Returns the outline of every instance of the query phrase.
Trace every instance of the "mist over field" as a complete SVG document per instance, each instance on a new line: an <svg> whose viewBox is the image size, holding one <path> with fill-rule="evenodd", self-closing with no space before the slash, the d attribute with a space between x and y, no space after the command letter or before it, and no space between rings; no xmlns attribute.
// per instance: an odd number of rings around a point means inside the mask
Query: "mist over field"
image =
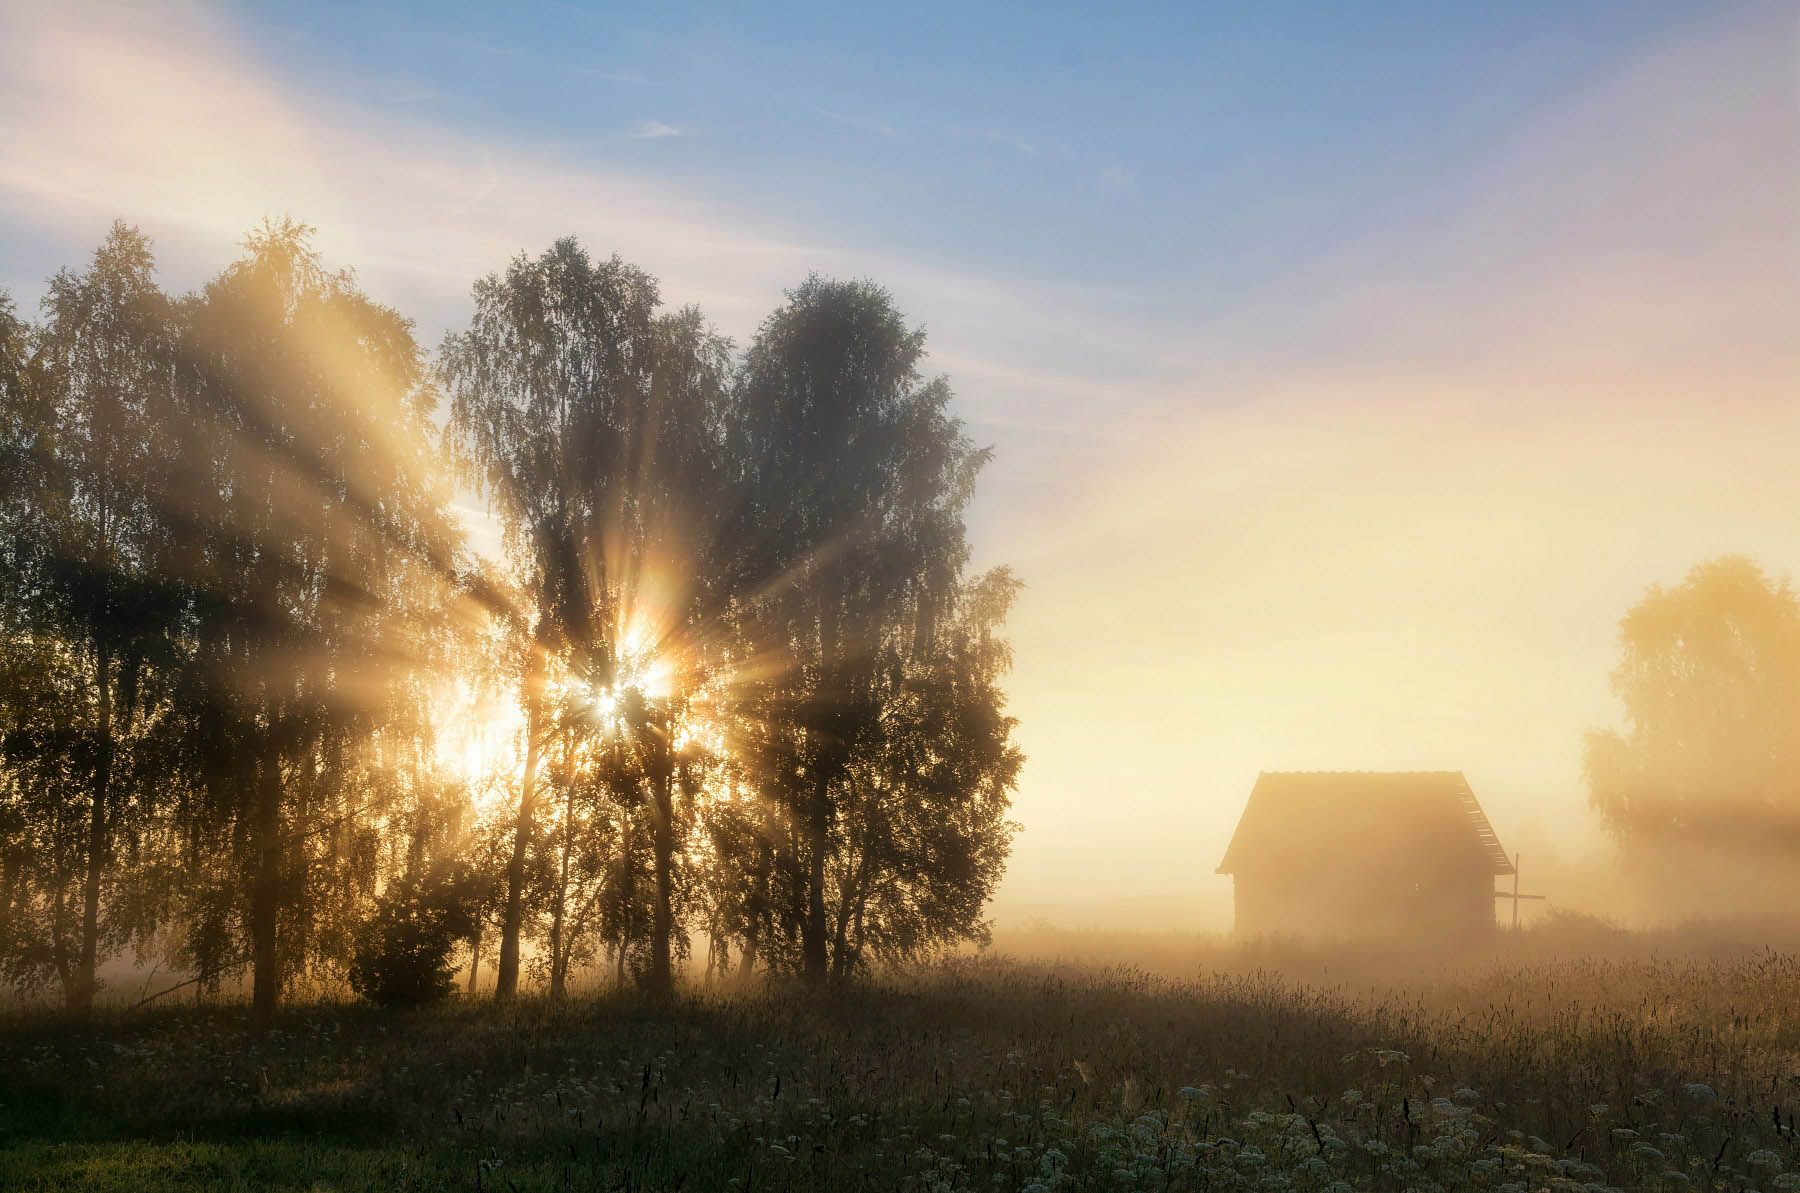
<svg viewBox="0 0 1800 1193"><path fill-rule="evenodd" d="M1800 12L1777 2L1327 6L558 5L458 6L0 1L0 1190L1153 1190L1797 1193L1800 1179L1800 367Z"/></svg>

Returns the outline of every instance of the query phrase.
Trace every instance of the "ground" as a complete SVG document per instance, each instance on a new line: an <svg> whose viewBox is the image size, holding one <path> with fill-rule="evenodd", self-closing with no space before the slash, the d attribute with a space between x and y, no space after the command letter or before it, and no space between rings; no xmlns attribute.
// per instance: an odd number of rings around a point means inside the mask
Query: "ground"
<svg viewBox="0 0 1800 1193"><path fill-rule="evenodd" d="M0 1028L0 1189L19 1190L297 1189L659 1190L1488 1189L1800 1189L1800 961L1769 953L1743 961L1501 964L1396 991L1352 993L1250 974L1184 981L1126 972L967 961L812 998L787 987L689 994L669 1008L614 995L500 1008L483 1003L401 1014L330 1004L296 1006L261 1033L236 1009L165 1009L72 1029L17 1013Z"/></svg>

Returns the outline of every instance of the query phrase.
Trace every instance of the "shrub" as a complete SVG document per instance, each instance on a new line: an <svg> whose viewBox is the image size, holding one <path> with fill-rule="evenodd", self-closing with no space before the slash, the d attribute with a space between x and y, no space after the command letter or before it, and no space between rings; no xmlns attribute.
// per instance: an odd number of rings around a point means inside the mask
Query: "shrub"
<svg viewBox="0 0 1800 1193"><path fill-rule="evenodd" d="M376 911L357 946L348 977L353 991L371 1002L384 1007L417 1006L439 1001L452 994L455 969L448 960L457 943L473 934L474 918L467 882L455 872L404 880L390 885L377 902Z"/></svg>

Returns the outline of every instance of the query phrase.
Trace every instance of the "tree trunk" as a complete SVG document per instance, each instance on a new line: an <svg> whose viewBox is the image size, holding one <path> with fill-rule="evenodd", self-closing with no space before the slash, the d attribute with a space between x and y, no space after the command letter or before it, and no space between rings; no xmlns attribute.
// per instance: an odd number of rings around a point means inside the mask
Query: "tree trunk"
<svg viewBox="0 0 1800 1193"><path fill-rule="evenodd" d="M843 971L847 974L853 971L859 963L863 948L865 915L871 895L871 885L867 879L865 867L865 879L861 884L852 921L850 934L846 943L847 953L843 960Z"/></svg>
<svg viewBox="0 0 1800 1193"><path fill-rule="evenodd" d="M737 979L746 984L753 976L758 960L758 935L754 926L745 939L736 971Z"/></svg>
<svg viewBox="0 0 1800 1193"><path fill-rule="evenodd" d="M874 854L873 843L866 842L853 874L846 879L841 892L835 930L832 957L832 971L835 979L844 979L851 972L856 954L859 950L862 920L867 901L871 864ZM852 936L852 924L855 925L855 945Z"/></svg>
<svg viewBox="0 0 1800 1193"><path fill-rule="evenodd" d="M850 913L854 896L854 882L846 876L841 889L839 901L835 916L830 953L830 970L834 980L844 978L846 971L846 943Z"/></svg>
<svg viewBox="0 0 1800 1193"><path fill-rule="evenodd" d="M477 992L477 982L482 943L484 921L481 916L477 916L471 947L471 953L470 972L467 987L467 994L472 997Z"/></svg>
<svg viewBox="0 0 1800 1193"><path fill-rule="evenodd" d="M573 784L571 775L565 775L565 802L557 888L553 904L550 947L551 953L550 995L553 1000L565 997L569 947L565 939L568 883L574 835L573 812Z"/></svg>
<svg viewBox="0 0 1800 1193"><path fill-rule="evenodd" d="M56 867L56 877L51 896L52 901L50 925L52 941L52 962L63 990L66 1005L73 1005L76 968L75 968L65 929L68 915L65 904L65 894L70 884L65 881L66 873L61 867Z"/></svg>
<svg viewBox="0 0 1800 1193"><path fill-rule="evenodd" d="M826 863L829 835L829 811L823 777L816 785L808 828L808 884L806 914L803 926L803 953L804 975L809 984L821 985L828 976L827 920L825 900Z"/></svg>
<svg viewBox="0 0 1800 1193"><path fill-rule="evenodd" d="M618 945L615 957L615 984L623 988L627 975L628 950L635 926L636 890L634 862L638 809L632 808L624 812L620 848L620 866L617 883L617 904L619 912L619 928Z"/></svg>
<svg viewBox="0 0 1800 1193"><path fill-rule="evenodd" d="M281 761L275 711L271 703L269 723L265 733L255 805L254 838L258 855L252 890L251 913L253 976L252 1010L254 1019L265 1024L272 1016L278 1001L281 984L277 936L281 863L280 816L282 792Z"/></svg>
<svg viewBox="0 0 1800 1193"><path fill-rule="evenodd" d="M722 980L729 971L729 941L715 926L708 929L708 950L705 980L709 988L715 981Z"/></svg>
<svg viewBox="0 0 1800 1193"><path fill-rule="evenodd" d="M820 608L821 678L816 698L822 708L815 708L812 732L813 783L806 827L809 855L805 912L802 927L803 974L808 985L821 986L829 976L828 929L825 901L825 884L830 823L830 785L841 745L836 730L844 697L838 665L839 626L837 606L827 598Z"/></svg>
<svg viewBox="0 0 1800 1193"><path fill-rule="evenodd" d="M661 998L673 992L672 951L673 920L672 897L674 836L673 767L666 753L669 747L668 726L665 720L662 750L664 754L652 778L654 881L654 895L648 989Z"/></svg>
<svg viewBox="0 0 1800 1193"><path fill-rule="evenodd" d="M773 848L765 842L757 851L757 862L752 873L750 894L745 906L744 943L737 972L739 981L747 983L754 972L757 962L760 939L770 906L770 874L774 865Z"/></svg>
<svg viewBox="0 0 1800 1193"><path fill-rule="evenodd" d="M502 924L502 936L497 968L495 998L501 1000L511 999L517 992L520 963L520 932L522 922L526 853L534 816L536 772L539 760L537 713L535 703L527 717L528 748L521 784L521 795L512 852L507 871L507 895Z"/></svg>
<svg viewBox="0 0 1800 1193"><path fill-rule="evenodd" d="M69 1011L84 1016L90 1014L97 991L98 926L101 885L106 863L108 801L112 753L112 709L110 677L110 653L103 645L98 653L96 672L98 703L99 752L95 768L90 812L79 963L70 991Z"/></svg>

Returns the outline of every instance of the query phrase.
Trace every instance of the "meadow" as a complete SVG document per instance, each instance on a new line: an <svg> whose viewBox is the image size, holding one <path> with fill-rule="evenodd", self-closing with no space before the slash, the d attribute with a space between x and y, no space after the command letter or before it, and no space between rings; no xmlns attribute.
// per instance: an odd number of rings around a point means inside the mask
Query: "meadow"
<svg viewBox="0 0 1800 1193"><path fill-rule="evenodd" d="M686 993L667 1005L616 992L391 1014L331 1001L290 1006L259 1032L243 1008L156 1007L72 1028L19 1011L0 1027L0 1189L23 1190L301 1189L684 1190L1495 1189L1800 1190L1800 959L1773 952L1721 960L1510 961L1383 988L1306 984L1254 970L1181 979L1140 970L969 959L847 987L821 999L784 984Z"/></svg>

